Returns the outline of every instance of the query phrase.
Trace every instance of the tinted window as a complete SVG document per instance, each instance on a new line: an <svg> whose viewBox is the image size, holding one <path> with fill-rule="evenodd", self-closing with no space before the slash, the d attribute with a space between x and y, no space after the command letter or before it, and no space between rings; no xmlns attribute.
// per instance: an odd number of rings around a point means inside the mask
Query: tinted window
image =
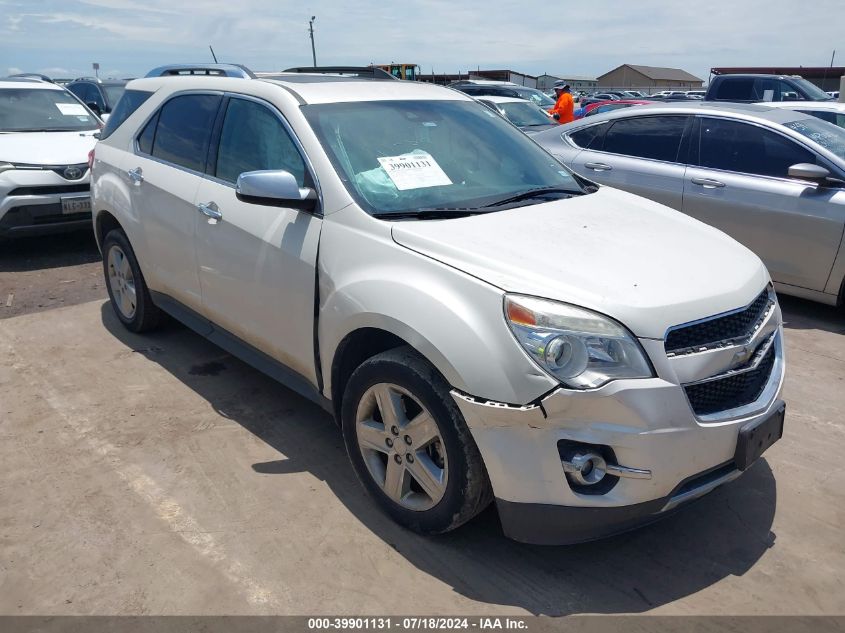
<svg viewBox="0 0 845 633"><path fill-rule="evenodd" d="M74 84L66 87L67 89L83 101L85 102L89 101L86 99L87 91L87 84Z"/></svg>
<svg viewBox="0 0 845 633"><path fill-rule="evenodd" d="M753 78L728 78L722 80L718 86L716 97L719 100L752 100L752 96Z"/></svg>
<svg viewBox="0 0 845 633"><path fill-rule="evenodd" d="M577 146L585 149L590 148L595 149L599 149L601 145L600 140L608 126L606 125L592 125L571 133L569 137Z"/></svg>
<svg viewBox="0 0 845 633"><path fill-rule="evenodd" d="M791 140L757 126L735 121L706 118L702 118L700 136L700 165L704 167L765 176L786 177L789 166L799 163L816 163L815 155Z"/></svg>
<svg viewBox="0 0 845 633"><path fill-rule="evenodd" d="M305 186L305 165L303 160L287 131L276 115L263 105L242 99L232 99L229 103L223 125L218 149L215 175L219 178L234 183L241 173L259 170L286 170L294 175L300 187Z"/></svg>
<svg viewBox="0 0 845 633"><path fill-rule="evenodd" d="M158 112L147 124L137 139L139 150L146 154L151 154L153 146L158 118Z"/></svg>
<svg viewBox="0 0 845 633"><path fill-rule="evenodd" d="M161 109L153 147L152 155L163 160L200 172L204 171L211 131L221 98L216 95L185 95L171 99Z"/></svg>
<svg viewBox="0 0 845 633"><path fill-rule="evenodd" d="M611 124L605 138L604 151L618 154L673 162L677 160L678 150L688 116L644 116L619 120Z"/></svg>
<svg viewBox="0 0 845 633"><path fill-rule="evenodd" d="M127 90L117 103L105 124L104 128L101 133L100 139L105 139L110 135L150 97L152 93L138 90Z"/></svg>
<svg viewBox="0 0 845 633"><path fill-rule="evenodd" d="M827 122L831 123L845 129L845 114L841 114L832 111L810 110L797 110L802 113L813 116Z"/></svg>

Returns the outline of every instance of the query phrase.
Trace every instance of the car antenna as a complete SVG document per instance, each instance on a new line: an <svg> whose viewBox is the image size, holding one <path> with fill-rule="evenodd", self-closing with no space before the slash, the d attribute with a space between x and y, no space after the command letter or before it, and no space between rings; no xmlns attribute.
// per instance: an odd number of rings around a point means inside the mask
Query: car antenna
<svg viewBox="0 0 845 633"><path fill-rule="evenodd" d="M215 54L213 49L211 45L209 45L209 48L215 63L218 63L218 61Z"/></svg>

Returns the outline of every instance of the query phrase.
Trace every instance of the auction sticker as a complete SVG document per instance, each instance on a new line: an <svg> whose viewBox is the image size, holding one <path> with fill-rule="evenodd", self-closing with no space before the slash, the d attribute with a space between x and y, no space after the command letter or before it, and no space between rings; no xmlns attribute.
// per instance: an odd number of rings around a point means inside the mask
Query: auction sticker
<svg viewBox="0 0 845 633"><path fill-rule="evenodd" d="M403 155L388 157L378 157L379 163L398 190L409 190L437 186L449 185L453 183L430 154L423 152L415 152Z"/></svg>
<svg viewBox="0 0 845 633"><path fill-rule="evenodd" d="M64 116L73 116L86 115L88 114L84 107L80 104L56 103L56 106Z"/></svg>

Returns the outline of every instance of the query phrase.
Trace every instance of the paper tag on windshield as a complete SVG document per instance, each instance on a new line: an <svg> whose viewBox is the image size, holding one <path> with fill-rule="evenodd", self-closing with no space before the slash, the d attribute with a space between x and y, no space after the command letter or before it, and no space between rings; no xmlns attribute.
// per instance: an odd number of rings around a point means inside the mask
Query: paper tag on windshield
<svg viewBox="0 0 845 633"><path fill-rule="evenodd" d="M55 103L56 106L64 116L75 116L86 115L88 114L85 109L81 104L65 103Z"/></svg>
<svg viewBox="0 0 845 633"><path fill-rule="evenodd" d="M429 153L417 152L393 157L378 157L379 163L398 190L406 190L453 184L449 178Z"/></svg>

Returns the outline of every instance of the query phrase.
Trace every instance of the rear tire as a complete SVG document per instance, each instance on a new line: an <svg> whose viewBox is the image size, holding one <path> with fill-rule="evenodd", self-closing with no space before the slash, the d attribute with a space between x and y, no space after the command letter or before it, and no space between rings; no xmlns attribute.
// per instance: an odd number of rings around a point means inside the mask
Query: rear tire
<svg viewBox="0 0 845 633"><path fill-rule="evenodd" d="M153 302L131 245L124 232L119 229L113 229L107 233L103 241L103 263L106 285L112 306L117 317L126 328L133 332L140 333L154 329L160 322L162 314L160 310Z"/></svg>
<svg viewBox="0 0 845 633"><path fill-rule="evenodd" d="M343 432L348 454L359 479L381 508L398 523L422 534L437 534L452 530L473 518L492 501L492 491L481 456L461 413L451 396L448 383L433 366L410 347L402 347L384 352L367 360L354 371L346 386L341 409Z"/></svg>

